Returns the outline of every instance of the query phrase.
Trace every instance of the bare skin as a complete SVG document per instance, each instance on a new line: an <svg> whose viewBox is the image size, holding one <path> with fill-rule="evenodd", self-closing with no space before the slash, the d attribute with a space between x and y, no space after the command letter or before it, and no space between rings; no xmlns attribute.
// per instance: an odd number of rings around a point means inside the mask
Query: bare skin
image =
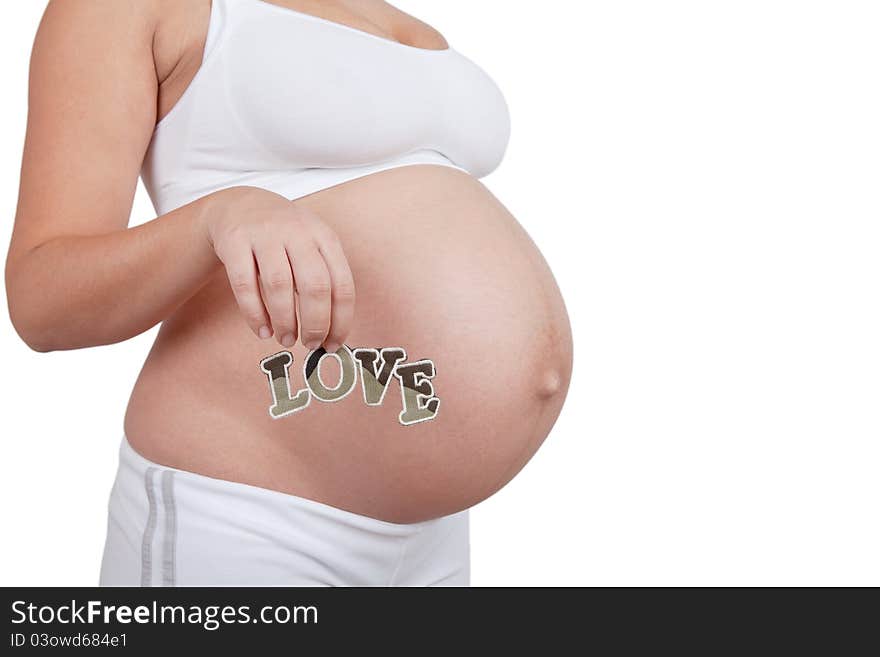
<svg viewBox="0 0 880 657"><path fill-rule="evenodd" d="M520 470L546 437L563 403L571 371L571 337L565 308L549 268L521 226L481 183L456 169L424 165L389 170L291 201L263 189L236 187L216 192L135 228L127 228L138 173L155 124L174 107L199 68L211 4L206 0L64 0L51 2L39 31L32 59L30 109L19 205L6 273L11 319L24 340L37 351L71 349L123 341L161 322L161 330L134 389L124 423L131 444L148 459L177 468L291 493L392 522L414 522L467 508L495 492ZM301 367L310 349L323 344L330 352L342 343L355 347L403 346L412 360L429 357L436 365L435 390L443 405L435 420L411 426L399 425L400 390L392 384L381 407L367 407L358 389L338 403L312 402L307 410L276 420L268 415L272 397L259 360L284 349L293 353L291 393L304 386ZM415 47L442 49L448 45L437 31L381 1L275 1L279 4ZM430 258L405 246L424 234L433 234Z"/></svg>

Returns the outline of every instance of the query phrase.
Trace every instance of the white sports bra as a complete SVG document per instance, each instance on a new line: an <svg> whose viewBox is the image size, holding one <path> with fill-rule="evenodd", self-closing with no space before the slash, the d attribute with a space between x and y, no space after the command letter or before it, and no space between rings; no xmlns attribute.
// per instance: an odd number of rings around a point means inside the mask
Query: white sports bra
<svg viewBox="0 0 880 657"><path fill-rule="evenodd" d="M142 180L159 215L220 189L241 185L261 187L293 199L381 170L415 164L434 164L461 169L478 178L496 169L506 150L511 126L507 106L498 86L477 65L451 48L444 50L419 49L338 23L259 0L213 0L202 64L183 96L157 125L143 162Z"/></svg>

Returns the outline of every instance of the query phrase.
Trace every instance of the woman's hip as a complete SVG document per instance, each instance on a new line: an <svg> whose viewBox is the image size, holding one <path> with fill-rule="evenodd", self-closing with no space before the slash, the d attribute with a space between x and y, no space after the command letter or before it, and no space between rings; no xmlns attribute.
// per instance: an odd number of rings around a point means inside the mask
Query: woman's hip
<svg viewBox="0 0 880 657"><path fill-rule="evenodd" d="M293 586L416 586L439 585L465 586L469 584L469 520L467 511L412 524L397 524L361 515L298 496L167 467L144 458L123 438L120 450L119 468L110 497L107 536L101 571L102 586L288 585Z"/></svg>

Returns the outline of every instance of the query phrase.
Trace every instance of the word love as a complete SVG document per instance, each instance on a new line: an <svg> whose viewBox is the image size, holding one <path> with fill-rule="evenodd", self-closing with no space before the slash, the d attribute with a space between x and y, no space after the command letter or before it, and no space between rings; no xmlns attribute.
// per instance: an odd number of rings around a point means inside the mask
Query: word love
<svg viewBox="0 0 880 657"><path fill-rule="evenodd" d="M359 348L352 351L345 344L332 354L321 347L310 352L302 369L307 387L292 395L289 371L294 359L290 351L282 351L260 361L260 369L268 376L273 402L269 409L269 416L276 420L307 408L313 396L321 402L336 402L346 397L356 386L359 370L364 402L370 406L381 405L393 377L399 382L403 409L399 415L400 424L410 425L434 419L439 409L440 399L435 396L431 380L437 375L433 361L425 359L410 363L404 363L407 357L405 350L398 347L377 349ZM327 357L337 359L340 370L339 382L333 387L327 386L321 376L321 367Z"/></svg>

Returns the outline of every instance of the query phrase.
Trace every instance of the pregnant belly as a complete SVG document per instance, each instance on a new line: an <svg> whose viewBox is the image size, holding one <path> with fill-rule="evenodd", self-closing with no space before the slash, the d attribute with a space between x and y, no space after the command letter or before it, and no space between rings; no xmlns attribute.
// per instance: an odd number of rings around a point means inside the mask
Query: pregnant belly
<svg viewBox="0 0 880 657"><path fill-rule="evenodd" d="M339 234L356 280L357 294L355 325L345 344L351 349L400 348L406 355L384 352L389 366L383 377L381 357L370 372L368 351L358 359L324 357L315 371L303 371L310 353L299 345L290 349L255 337L240 318L223 271L165 322L137 381L126 416L125 429L132 446L146 457L169 466L298 495L391 522L410 523L455 512L482 501L509 481L539 448L556 419L567 388L571 364L571 339L566 311L549 268L521 226L480 182L458 170L434 166L411 166L374 174L297 200L319 213Z"/></svg>

